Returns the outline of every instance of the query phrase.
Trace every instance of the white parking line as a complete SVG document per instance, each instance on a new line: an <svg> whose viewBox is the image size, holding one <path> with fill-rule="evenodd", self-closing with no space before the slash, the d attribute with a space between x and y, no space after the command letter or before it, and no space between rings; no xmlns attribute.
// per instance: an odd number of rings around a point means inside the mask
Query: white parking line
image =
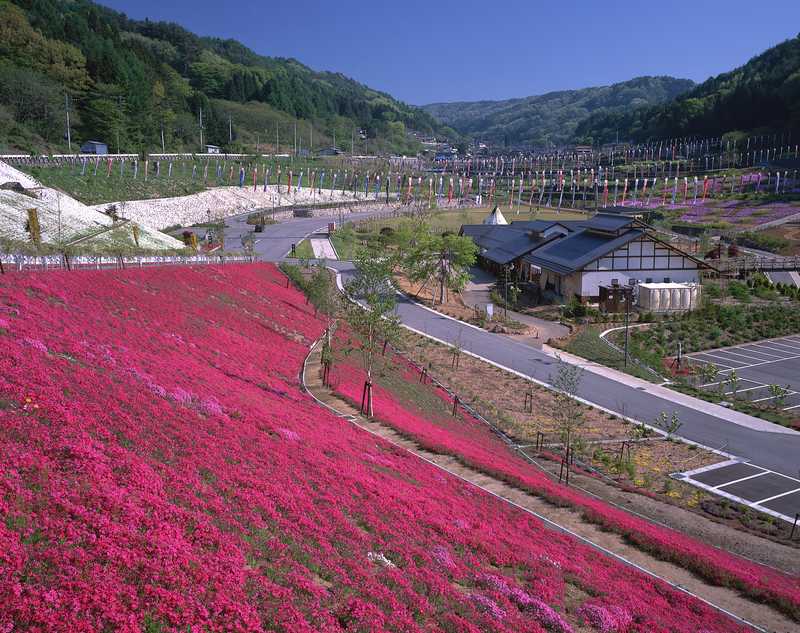
<svg viewBox="0 0 800 633"><path fill-rule="evenodd" d="M742 363L738 360L720 356L712 353L704 352L703 355L713 358L724 360L728 363L740 363L745 366L748 363ZM727 364L721 363L714 363L731 369L735 368L737 369L740 367L734 367Z"/></svg>
<svg viewBox="0 0 800 633"><path fill-rule="evenodd" d="M741 367L734 368L738 370L740 369L744 369L777 363L788 360L794 360L800 358L800 354L795 356L791 356L780 359L779 360L765 361L748 365Z"/></svg>
<svg viewBox="0 0 800 633"><path fill-rule="evenodd" d="M781 358L785 358L788 356L795 355L799 350L790 350L784 349L770 345L759 344L753 346L755 347L762 348L768 350L773 353L778 353L780 354L773 354ZM765 354L768 352L764 352Z"/></svg>
<svg viewBox="0 0 800 633"><path fill-rule="evenodd" d="M755 403L764 401L774 399L779 396L770 396L768 397L752 400L749 402ZM788 397L790 396L799 393L795 391L791 391L781 395L784 397Z"/></svg>
<svg viewBox="0 0 800 633"><path fill-rule="evenodd" d="M750 387L741 389L741 388L736 390L736 393L741 393L761 389L768 387L768 385L759 383L754 387ZM724 393L733 393L731 392L727 392L727 391ZM701 385L702 388L706 385ZM753 382L755 381L750 381Z"/></svg>
<svg viewBox="0 0 800 633"><path fill-rule="evenodd" d="M800 491L800 488L795 488L795 489L782 493L758 501L752 502L757 505L762 504L769 501Z"/></svg>
<svg viewBox="0 0 800 633"><path fill-rule="evenodd" d="M737 349L742 349L752 354L758 354L762 356L770 357L778 359L784 358L783 356L779 356L775 354L765 352L753 349L749 349L743 346Z"/></svg>
<svg viewBox="0 0 800 633"><path fill-rule="evenodd" d="M722 363L715 363L712 361L707 360L700 358L696 356L692 356L691 358L696 361L702 362L708 364L713 364L718 366L727 367L728 371L729 370L733 368L729 366Z"/></svg>
<svg viewBox="0 0 800 633"><path fill-rule="evenodd" d="M776 340L772 341L769 341L768 345L773 345L779 348L787 348L793 352L793 353L797 353L800 349L800 344L794 344L786 343L782 340Z"/></svg>
<svg viewBox="0 0 800 633"><path fill-rule="evenodd" d="M721 487L731 485L743 481L751 479L762 476L771 472L765 469L758 473L748 476L726 482L713 487L714 490Z"/></svg>
<svg viewBox="0 0 800 633"><path fill-rule="evenodd" d="M800 404L796 405L795 405L787 407L782 410L786 411L793 410L793 409L800 408Z"/></svg>
<svg viewBox="0 0 800 633"><path fill-rule="evenodd" d="M747 391L764 387L769 386L753 379L747 378L739 378L739 383L742 387L746 384L752 384L757 386L755 387L747 387L738 389L737 391ZM722 383L727 383L727 380L721 380L700 385L698 386L702 388L716 386Z"/></svg>
<svg viewBox="0 0 800 633"><path fill-rule="evenodd" d="M730 349L722 350L719 352L722 353L739 356L746 358L750 361L761 361L765 360L763 357L757 357L733 351L734 347ZM759 353L754 351L750 354L754 354ZM773 356L776 360L780 357ZM764 356L768 354L762 353L762 356Z"/></svg>

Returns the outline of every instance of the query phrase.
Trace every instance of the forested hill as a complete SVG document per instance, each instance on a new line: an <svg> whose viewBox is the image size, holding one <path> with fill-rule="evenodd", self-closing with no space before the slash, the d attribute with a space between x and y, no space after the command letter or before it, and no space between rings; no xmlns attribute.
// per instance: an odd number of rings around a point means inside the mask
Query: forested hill
<svg viewBox="0 0 800 633"><path fill-rule="evenodd" d="M577 134L591 137L600 142L613 140L619 134L620 139L641 141L649 139L701 135L719 135L736 131L746 132L800 130L800 36L769 49L735 70L709 79L683 95L673 102L624 113L596 113L578 125Z"/></svg>
<svg viewBox="0 0 800 633"><path fill-rule="evenodd" d="M574 141L577 125L590 114L627 112L637 107L670 101L694 85L691 80L663 77L641 77L608 86L553 92L542 95L501 101L438 103L422 107L441 122L454 128L459 132L491 142L512 145L557 145Z"/></svg>
<svg viewBox="0 0 800 633"><path fill-rule="evenodd" d="M335 130L338 144L350 148L353 130L365 130L370 149L415 150L415 140L407 138L406 129L430 133L442 128L429 114L337 73L314 71L295 60L259 56L237 41L200 37L173 23L130 20L123 14L84 0L0 0L0 149L54 149L65 145L65 95L68 95L75 140L105 140L113 151L160 151L162 128L167 152L199 148L199 111L203 109L205 142L246 150L257 141L275 143L276 123L283 151L293 139L296 120L304 147L308 147L313 123L316 148L330 141ZM362 139L355 151L365 147ZM232 127L234 142L228 142Z"/></svg>

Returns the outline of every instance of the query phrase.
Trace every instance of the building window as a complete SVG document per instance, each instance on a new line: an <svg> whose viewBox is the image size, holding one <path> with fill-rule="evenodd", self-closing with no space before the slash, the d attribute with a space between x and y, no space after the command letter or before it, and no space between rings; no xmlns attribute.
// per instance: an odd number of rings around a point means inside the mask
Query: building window
<svg viewBox="0 0 800 633"><path fill-rule="evenodd" d="M646 278L646 283L652 283L652 278L648 278L650 277Z"/></svg>
<svg viewBox="0 0 800 633"><path fill-rule="evenodd" d="M668 277L664 277L663 280L664 283L670 283L671 281L672 280Z"/></svg>

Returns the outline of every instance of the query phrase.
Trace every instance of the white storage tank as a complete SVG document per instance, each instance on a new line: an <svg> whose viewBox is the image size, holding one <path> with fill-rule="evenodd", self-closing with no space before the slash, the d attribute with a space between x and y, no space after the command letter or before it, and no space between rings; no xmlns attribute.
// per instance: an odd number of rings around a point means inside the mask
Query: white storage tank
<svg viewBox="0 0 800 633"><path fill-rule="evenodd" d="M640 283L638 287L638 299L637 306L643 311L658 313L681 312L697 309L700 305L701 289L700 285L696 283Z"/></svg>

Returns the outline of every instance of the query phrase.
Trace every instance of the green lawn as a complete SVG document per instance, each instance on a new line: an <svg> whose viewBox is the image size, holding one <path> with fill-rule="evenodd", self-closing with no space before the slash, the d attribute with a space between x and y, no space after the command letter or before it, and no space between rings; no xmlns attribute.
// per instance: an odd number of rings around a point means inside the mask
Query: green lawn
<svg viewBox="0 0 800 633"><path fill-rule="evenodd" d="M305 239L296 245L295 256L298 259L313 259L314 255L313 250L308 239Z"/></svg>
<svg viewBox="0 0 800 633"><path fill-rule="evenodd" d="M190 161L174 162L172 178L167 177L168 164L161 164L161 175L156 177L151 170L146 183L143 176L144 163L140 163L139 172L136 179L133 178L133 168L130 162L126 161L124 171L121 175L119 164L115 162L111 175L107 175L106 168L101 160L98 170L98 174L94 176L94 167L92 162L87 164L85 174L81 175L81 166L67 165L59 167L23 167L22 169L38 180L45 186L59 189L85 203L91 205L123 200L132 200L179 196L198 192L206 188L202 182L202 168L198 166L198 173L195 183L191 179L192 165ZM216 184L209 176L209 184Z"/></svg>
<svg viewBox="0 0 800 633"><path fill-rule="evenodd" d="M337 230L330 236L330 240L338 255L340 260L352 260L356 249L359 243L355 232L346 230Z"/></svg>
<svg viewBox="0 0 800 633"><path fill-rule="evenodd" d="M623 355L612 348L599 338L599 334L610 326L605 325L591 325L572 339L565 348L566 351L586 359L624 372L651 382L661 382L656 376L640 367L630 360L625 367Z"/></svg>
<svg viewBox="0 0 800 633"><path fill-rule="evenodd" d="M747 342L784 336L800 332L800 307L797 302L785 300L749 305L722 305L712 304L692 313L670 317L656 323L645 329L631 330L630 348L631 354L653 364L658 359L677 354L679 341L685 354L707 349L731 346ZM618 332L614 339L618 345L619 337Z"/></svg>

